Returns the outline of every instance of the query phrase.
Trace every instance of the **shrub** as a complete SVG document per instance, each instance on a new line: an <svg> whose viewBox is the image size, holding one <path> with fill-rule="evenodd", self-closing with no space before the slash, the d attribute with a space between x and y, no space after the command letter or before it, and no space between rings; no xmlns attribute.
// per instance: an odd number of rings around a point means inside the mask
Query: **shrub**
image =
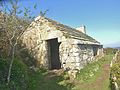
<svg viewBox="0 0 120 90"><path fill-rule="evenodd" d="M21 89L26 89L27 87L29 77L28 76L28 69L26 65L20 60L19 59L15 59L12 67L11 78L11 85L14 85L15 88L20 90Z"/></svg>
<svg viewBox="0 0 120 90"><path fill-rule="evenodd" d="M27 67L26 66L20 59L16 58L14 61L12 68L12 70L10 80L11 80L9 85L6 85L6 79L8 74L9 64L9 59L0 59L0 89L5 90L3 89L8 90L15 90L13 89L17 90L21 90L21 89L25 90L27 86L28 76L27 71Z"/></svg>
<svg viewBox="0 0 120 90"><path fill-rule="evenodd" d="M119 86L120 88L120 63L117 63L113 65L111 69L111 75L116 77L116 80L115 80Z"/></svg>
<svg viewBox="0 0 120 90"><path fill-rule="evenodd" d="M8 64L7 60L5 59L0 58L0 83L6 82L7 75L8 67L9 67Z"/></svg>
<svg viewBox="0 0 120 90"><path fill-rule="evenodd" d="M110 48L104 48L104 53L108 55L111 54L115 54L116 53L118 49Z"/></svg>

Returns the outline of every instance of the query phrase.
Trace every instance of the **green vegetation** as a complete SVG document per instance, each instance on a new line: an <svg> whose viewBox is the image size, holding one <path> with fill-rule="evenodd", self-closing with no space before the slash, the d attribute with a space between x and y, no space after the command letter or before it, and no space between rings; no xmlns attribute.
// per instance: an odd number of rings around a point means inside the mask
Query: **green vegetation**
<svg viewBox="0 0 120 90"><path fill-rule="evenodd" d="M27 85L28 76L27 71L27 67L23 62L22 64L21 60L19 60L16 58L13 64L13 66L11 74L11 81L9 85L6 85L6 81L8 72L9 63L9 59L0 59L0 76L1 74L0 79L1 77L0 85L0 89L5 90L12 90L16 89L19 90L20 88L25 89L25 88Z"/></svg>
<svg viewBox="0 0 120 90"><path fill-rule="evenodd" d="M104 48L104 53L107 55L111 54L115 54L116 53L118 49L110 48Z"/></svg>
<svg viewBox="0 0 120 90"><path fill-rule="evenodd" d="M110 82L111 82L109 78L110 78L110 63L117 50L118 49L107 48L105 49L104 50L105 56L97 61L90 63L82 69L80 71L77 76L77 80L74 82L77 82L74 87L73 90L111 90L111 86Z"/></svg>
<svg viewBox="0 0 120 90"><path fill-rule="evenodd" d="M47 70L43 69L38 69L34 70L29 68L23 61L18 58L15 58L12 69L11 76L11 80L8 86L6 83L7 75L9 64L9 59L1 59L0 57L0 90L70 90L70 89L72 86L72 84L66 80L69 79L65 77L69 77L67 75L67 73L63 73L63 75L50 75Z"/></svg>
<svg viewBox="0 0 120 90"><path fill-rule="evenodd" d="M15 61L14 61L12 70L11 75L11 81L9 85L6 85L6 81L7 75L9 64L8 59L0 59L0 89L5 90L38 90L68 90L72 90L73 87L73 90L78 90L85 89L78 85L79 84L84 83L87 85L87 84L95 82L96 79L103 73L102 68L103 64L109 63L113 55L105 55L105 57L100 59L100 60L94 62L87 65L84 69L80 70L80 74L78 74L77 79L78 80L75 80L78 84L75 83L69 80L69 77L67 73L64 73L60 75L50 75L47 70L42 69L34 70L29 68L23 61L18 58L15 58ZM104 83L104 85L105 85L103 90L108 90L105 86L108 86L109 84L109 79L106 79ZM87 88L86 90L88 90Z"/></svg>
<svg viewBox="0 0 120 90"><path fill-rule="evenodd" d="M65 72L58 75L54 73L48 73L50 72L44 69L33 68L35 67L30 68L29 61L28 63L24 62L24 58L19 57L15 57L12 68L10 80L11 79L10 83L7 86L6 82L10 60L8 59L6 59L0 58L0 90L99 90L98 87L101 90L110 90L109 85L110 87L110 84L109 75L110 71L106 69L109 69L109 65L111 60L114 55L113 51L111 50L107 53L110 53L111 54L107 54L102 58L97 61L92 62L90 63L82 69L80 71L78 75L77 76L76 80L72 81L69 78L68 74ZM117 65L114 65L112 69L112 73L115 73L118 77L118 81L120 77L119 77L120 75L118 71L120 71L119 69L120 65L116 64ZM117 80L118 84L119 84L119 80L118 82Z"/></svg>
<svg viewBox="0 0 120 90"><path fill-rule="evenodd" d="M0 7L1 8L0 13L0 24L1 28L0 37L0 90L72 90L70 89L79 90L93 90L93 85L97 85L94 90L98 90L99 87L100 89L101 90L108 90L109 82L109 72L106 72L106 67L108 70L107 64L108 66L113 56L116 52L118 50L110 48L104 49L105 55L106 56L97 61L90 63L84 68L83 68L77 76L77 78L74 82L70 80L68 75L67 73L63 73L59 75L54 74L53 72L52 74L47 71L43 69L38 68L38 69L34 67L30 68L35 63L32 57L31 56L30 58L28 53L24 51L21 53L19 49L19 46L20 38L23 33L29 25L32 18L31 14L29 13L31 12L29 9L25 8L26 9L20 12L24 15L24 17L19 18L20 13L19 9L17 8L19 7L17 4L19 0L10 0L11 6L10 10L7 10L5 3L4 0L1 0ZM120 86L120 66L119 62L120 60L120 56L117 56L117 63L115 63L111 69L111 73L113 76L113 74L117 77L116 81ZM86 35L79 32L75 31L68 27L65 27L71 30L67 31L68 32L69 32L74 36L77 38L82 38L80 37L86 38L91 41L96 42L94 39ZM97 79L100 77L105 81L100 84L101 80ZM29 57L29 59L26 59L26 57ZM33 7L36 8L36 5Z"/></svg>
<svg viewBox="0 0 120 90"><path fill-rule="evenodd" d="M27 8L25 6L23 10L20 10L19 4L20 0L8 0L9 4L12 7L6 8L8 6L6 2L3 0L1 0L0 3L0 30L1 28L0 37L0 90L57 90L55 89L62 90L70 90L70 88L72 85L71 83L67 82L66 78L66 74L62 75L56 75L53 77L49 77L48 79L48 73L46 70L40 69L36 69L34 66L36 62L35 61L32 57L29 57L28 53L26 54L27 51L23 51L21 55L21 51L23 48L22 49L19 45L21 38L22 35L25 31L29 25L31 20L35 17L31 14L34 12ZM40 13L43 17L46 13L46 10L45 12L40 11L42 12ZM36 9L36 7L38 6L34 5L34 9ZM24 15L25 16L20 16L20 15ZM47 76L47 80L46 78ZM31 67L33 68L30 68Z"/></svg>
<svg viewBox="0 0 120 90"><path fill-rule="evenodd" d="M111 75L116 76L116 80L115 80L120 87L120 63L116 63L114 64L113 65L111 69Z"/></svg>
<svg viewBox="0 0 120 90"><path fill-rule="evenodd" d="M110 62L112 59L113 55L112 54L110 55L106 55L102 58L99 60L89 64L86 66L84 67L86 68L81 69L77 77L77 79L81 81L82 82L88 82L92 80L97 79L95 78L99 76L98 75L102 72L102 65L107 63L111 63Z"/></svg>
<svg viewBox="0 0 120 90"><path fill-rule="evenodd" d="M110 90L110 86L109 75L109 67L110 61L111 61L114 54L108 54L110 55L106 55L102 58L97 61L91 63L86 66L82 69L80 71L78 75L77 76L77 81L76 79L77 84L75 84L75 88L74 86L73 90Z"/></svg>
<svg viewBox="0 0 120 90"><path fill-rule="evenodd" d="M118 52L118 54L116 58L116 62L112 64L114 65L112 66L111 71L111 75L112 77L116 77L117 78L113 80L115 81L111 80L112 84L111 82L112 86L113 89L114 87L113 83L114 81L117 82L117 83L120 88L120 52Z"/></svg>

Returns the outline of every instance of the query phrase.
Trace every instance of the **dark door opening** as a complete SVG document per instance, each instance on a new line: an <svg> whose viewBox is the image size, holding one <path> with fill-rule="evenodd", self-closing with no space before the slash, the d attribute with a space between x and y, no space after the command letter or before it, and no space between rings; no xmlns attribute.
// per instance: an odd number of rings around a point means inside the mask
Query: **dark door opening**
<svg viewBox="0 0 120 90"><path fill-rule="evenodd" d="M50 69L60 69L61 68L61 64L59 58L59 46L58 39L56 38L54 39L47 40L48 52L49 68Z"/></svg>

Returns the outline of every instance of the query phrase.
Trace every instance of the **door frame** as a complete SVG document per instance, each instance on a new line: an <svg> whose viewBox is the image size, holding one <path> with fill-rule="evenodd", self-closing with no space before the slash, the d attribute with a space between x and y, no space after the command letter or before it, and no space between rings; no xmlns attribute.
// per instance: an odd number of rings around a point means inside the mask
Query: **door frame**
<svg viewBox="0 0 120 90"><path fill-rule="evenodd" d="M61 65L59 55L59 45L58 38L55 38L47 40L46 39L47 43L47 47L48 61L48 66L50 70L56 69L60 69L61 67ZM55 45L56 45L56 46L55 47Z"/></svg>

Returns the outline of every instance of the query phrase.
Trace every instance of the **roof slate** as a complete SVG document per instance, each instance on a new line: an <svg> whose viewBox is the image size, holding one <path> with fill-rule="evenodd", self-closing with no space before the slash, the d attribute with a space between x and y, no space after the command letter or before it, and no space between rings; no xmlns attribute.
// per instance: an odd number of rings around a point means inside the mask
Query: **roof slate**
<svg viewBox="0 0 120 90"><path fill-rule="evenodd" d="M66 25L64 25L51 19L45 17L45 19L46 19L50 22L55 26L56 26L57 30L58 30L62 31L63 35L69 38L77 39L82 40L88 41L96 43L100 43L98 41L88 35L83 33L79 31L74 28L72 28Z"/></svg>

